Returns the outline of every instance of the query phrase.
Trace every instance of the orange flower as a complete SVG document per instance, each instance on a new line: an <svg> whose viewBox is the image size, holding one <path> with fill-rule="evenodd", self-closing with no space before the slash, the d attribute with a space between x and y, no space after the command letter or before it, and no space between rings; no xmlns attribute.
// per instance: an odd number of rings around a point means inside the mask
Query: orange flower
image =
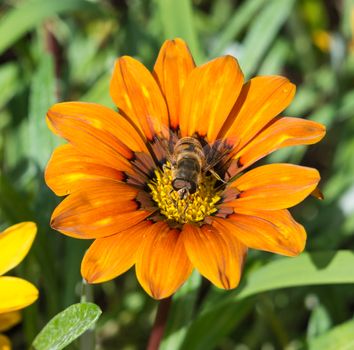
<svg viewBox="0 0 354 350"><path fill-rule="evenodd" d="M46 170L46 183L58 196L68 195L53 212L51 223L53 228L71 237L95 240L84 256L81 269L83 277L90 283L100 283L119 276L135 264L137 277L143 288L155 299L166 298L175 292L186 280L194 267L217 287L228 289L237 287L248 247L290 256L298 255L304 248L306 237L305 229L294 220L286 209L299 203L315 189L320 179L319 173L314 169L290 164L265 165L243 172L259 159L276 150L288 146L317 143L324 136L325 128L320 124L306 120L288 117L276 117L291 103L296 87L285 78L278 76L256 77L245 83L236 59L230 56L219 57L197 68L184 40L167 40L161 48L152 74L136 59L125 56L116 61L110 88L111 97L119 109L119 113L97 104L77 102L60 103L53 106L47 113L49 128L69 142L55 150Z"/></svg>

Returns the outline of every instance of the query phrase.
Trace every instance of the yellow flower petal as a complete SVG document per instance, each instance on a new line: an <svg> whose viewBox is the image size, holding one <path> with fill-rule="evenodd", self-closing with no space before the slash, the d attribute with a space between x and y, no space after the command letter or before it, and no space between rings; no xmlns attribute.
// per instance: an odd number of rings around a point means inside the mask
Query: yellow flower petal
<svg viewBox="0 0 354 350"><path fill-rule="evenodd" d="M4 232L0 233L0 249L1 253L0 258L0 275L2 275L16 266L22 261L27 254L31 246L36 234L37 230L36 224L32 222L24 222L12 226L6 229Z"/></svg>
<svg viewBox="0 0 354 350"><path fill-rule="evenodd" d="M1 335L0 333L0 350L11 350L11 344L9 338L4 335Z"/></svg>
<svg viewBox="0 0 354 350"><path fill-rule="evenodd" d="M17 324L21 321L21 313L18 311L13 311L11 312L0 314L0 332L4 332L11 328Z"/></svg>
<svg viewBox="0 0 354 350"><path fill-rule="evenodd" d="M38 297L38 290L31 283L16 277L12 277L4 276L0 278L0 314L9 312L21 309L33 303Z"/></svg>

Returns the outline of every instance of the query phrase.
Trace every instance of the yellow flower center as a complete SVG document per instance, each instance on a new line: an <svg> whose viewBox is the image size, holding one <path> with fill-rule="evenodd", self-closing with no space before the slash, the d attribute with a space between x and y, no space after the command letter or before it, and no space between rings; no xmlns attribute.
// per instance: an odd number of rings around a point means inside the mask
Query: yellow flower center
<svg viewBox="0 0 354 350"><path fill-rule="evenodd" d="M179 194L172 188L172 175L169 163L167 163L163 170L159 169L155 170L155 178L148 183L151 193L152 198L157 204L161 214L165 216L168 219L180 224L203 221L208 216L218 211L216 205L222 197L220 195L222 191L218 191L214 188L216 181L215 177L202 174L200 182L195 193L187 195L185 199L180 199Z"/></svg>

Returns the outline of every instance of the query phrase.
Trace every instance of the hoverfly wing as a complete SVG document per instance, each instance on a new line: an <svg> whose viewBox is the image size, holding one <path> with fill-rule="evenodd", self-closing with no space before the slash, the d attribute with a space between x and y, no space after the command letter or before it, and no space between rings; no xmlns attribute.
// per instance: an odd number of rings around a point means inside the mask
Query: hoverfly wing
<svg viewBox="0 0 354 350"><path fill-rule="evenodd" d="M154 118L150 117L147 118L149 127L154 138L148 142L148 146L154 158L157 165L162 166L166 161L172 162L172 156L175 143L179 140L177 134L166 125L161 123L160 121Z"/></svg>
<svg viewBox="0 0 354 350"><path fill-rule="evenodd" d="M215 167L220 170L223 169L225 172L225 168L228 168L229 164L232 162L233 158L236 154L237 149L240 142L239 137L232 137L234 138L220 139L216 140L213 144L208 144L203 147L204 152L206 160L206 164L205 171L209 171Z"/></svg>

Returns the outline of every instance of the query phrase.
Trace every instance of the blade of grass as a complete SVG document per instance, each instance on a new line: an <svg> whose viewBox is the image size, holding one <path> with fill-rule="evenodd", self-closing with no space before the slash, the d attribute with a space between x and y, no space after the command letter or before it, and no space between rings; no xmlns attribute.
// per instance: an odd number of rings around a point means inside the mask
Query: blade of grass
<svg viewBox="0 0 354 350"><path fill-rule="evenodd" d="M220 341L222 339L240 324L249 313L255 305L252 299L248 300L244 300L236 304L234 304L232 308L223 308L221 313L213 313L211 312L207 313L202 317L198 317L191 325L182 344L178 349L202 350L215 349Z"/></svg>
<svg viewBox="0 0 354 350"><path fill-rule="evenodd" d="M263 61L258 71L258 75L270 75L279 74L282 70L289 52L289 47L285 41L281 40L277 40Z"/></svg>
<svg viewBox="0 0 354 350"><path fill-rule="evenodd" d="M6 220L9 223L16 223L22 221L26 221L31 220L34 216L32 210L28 207L27 202L20 194L6 176L0 173L0 208L1 218Z"/></svg>
<svg viewBox="0 0 354 350"><path fill-rule="evenodd" d="M202 63L205 59L198 42L197 34L194 25L192 4L190 0L181 0L177 1L173 0L157 0L157 6L158 14L163 25L164 37L167 39L172 39L176 37L179 37L187 41L190 48L197 63Z"/></svg>
<svg viewBox="0 0 354 350"><path fill-rule="evenodd" d="M309 36L302 18L297 11L293 11L293 12L289 18L287 25L287 28L289 31L290 40L292 41L292 46L296 56L300 58L297 63L302 72L306 74L315 71L317 67L316 66L315 51L314 53L311 36Z"/></svg>
<svg viewBox="0 0 354 350"><path fill-rule="evenodd" d="M34 74L31 87L30 103L29 108L29 128L28 126L30 144L29 155L39 168L43 170L58 139L54 137L47 127L45 120L45 116L48 109L56 101L55 94L55 82L53 58L50 54L42 52L37 72Z"/></svg>
<svg viewBox="0 0 354 350"><path fill-rule="evenodd" d="M67 11L82 9L87 9L88 6L93 6L89 2L82 0L64 0L58 1L36 0L26 0L20 2L17 7L14 8L2 17L0 23L0 54L1 54L16 42L22 36L39 24L46 18Z"/></svg>
<svg viewBox="0 0 354 350"><path fill-rule="evenodd" d="M225 292L214 289L210 296L214 302L205 304L209 305L202 310L200 314L191 325L181 348L194 350L197 349L214 349L221 339L233 330L234 319L238 314L241 301L246 298L260 293L281 288L328 284L341 284L354 283L354 275L352 272L352 267L354 263L354 252L345 251L335 251L312 253L305 253L295 259L285 258L281 258L271 262L255 271L251 273L240 287L234 291L229 293L225 297ZM225 328L225 324L230 326Z"/></svg>
<svg viewBox="0 0 354 350"><path fill-rule="evenodd" d="M251 23L249 29L243 42L243 52L240 58L240 64L246 77L248 77L255 72L256 69L263 57L286 20L289 16L295 3L295 0L274 0L267 2L267 4Z"/></svg>
<svg viewBox="0 0 354 350"><path fill-rule="evenodd" d="M110 72L103 74L96 82L80 99L81 101L88 102L99 103L111 108L115 108L115 107L110 96L108 92L109 88L109 84L111 79L111 72Z"/></svg>
<svg viewBox="0 0 354 350"><path fill-rule="evenodd" d="M221 54L227 47L241 32L249 23L258 11L260 11L262 7L266 2L266 0L249 0L244 2L237 8L235 13L226 25L222 32L218 34L216 44L213 48L210 53L210 57L215 57Z"/></svg>
<svg viewBox="0 0 354 350"><path fill-rule="evenodd" d="M2 64L1 68L0 69L0 86L6 87L6 89L3 89L1 94L0 97L0 108L2 108L9 100L15 93L19 87L18 74L18 68L16 64L12 63L8 63L6 64Z"/></svg>

